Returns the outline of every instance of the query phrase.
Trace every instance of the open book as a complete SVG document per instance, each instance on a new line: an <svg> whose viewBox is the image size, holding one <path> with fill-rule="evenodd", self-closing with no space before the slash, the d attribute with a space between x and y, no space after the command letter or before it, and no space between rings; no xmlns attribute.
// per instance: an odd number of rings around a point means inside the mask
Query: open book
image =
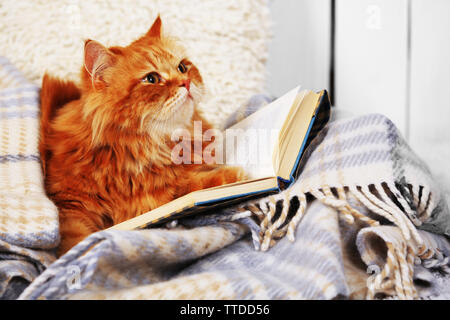
<svg viewBox="0 0 450 320"><path fill-rule="evenodd" d="M248 176L248 180L201 190L190 193L141 215L111 227L110 229L129 230L150 226L219 206L227 205L252 198L278 192L286 188L294 182L299 173L299 164L305 148L329 120L330 112L330 103L326 90L317 93L297 87L278 99L263 107L246 118L224 131L225 150L224 161L226 165L239 166L243 167Z"/></svg>

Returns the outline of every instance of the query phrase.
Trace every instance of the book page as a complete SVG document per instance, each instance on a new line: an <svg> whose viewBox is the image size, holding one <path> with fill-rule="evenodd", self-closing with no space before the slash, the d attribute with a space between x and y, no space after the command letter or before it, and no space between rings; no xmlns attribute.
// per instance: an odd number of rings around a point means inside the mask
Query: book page
<svg viewBox="0 0 450 320"><path fill-rule="evenodd" d="M299 92L300 87L298 86L283 96L276 100L229 128L225 130L225 164L233 166L242 166L251 179L256 179L268 177L273 177L277 175L272 161L274 152L279 141L279 137L280 131L284 124Z"/></svg>
<svg viewBox="0 0 450 320"><path fill-rule="evenodd" d="M163 220L169 220L183 216L185 211L189 214L195 213L195 207L199 206L208 206L216 204L219 202L231 201L243 196L248 196L252 194L262 194L277 190L278 185L276 178L269 178L252 181L240 182L192 192L154 209L138 216L110 227L111 230L132 230L138 228L143 228L152 224L158 223Z"/></svg>
<svg viewBox="0 0 450 320"><path fill-rule="evenodd" d="M302 145L306 142L308 129L310 127L312 119L319 105L321 95L310 91L308 91L302 101L300 106L292 117L297 120L290 126L290 130L286 131L282 142L280 148L282 155L283 161L282 161L278 172L278 176L286 180L290 180L292 171L294 169L295 163L300 154ZM301 139L298 137L304 137Z"/></svg>

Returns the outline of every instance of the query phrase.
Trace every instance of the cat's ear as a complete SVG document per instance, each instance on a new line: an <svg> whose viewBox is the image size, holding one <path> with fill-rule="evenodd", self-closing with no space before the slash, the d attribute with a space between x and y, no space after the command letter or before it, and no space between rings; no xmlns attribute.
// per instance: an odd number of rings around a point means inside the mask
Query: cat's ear
<svg viewBox="0 0 450 320"><path fill-rule="evenodd" d="M86 70L90 75L92 80L92 84L96 87L105 82L102 76L104 71L113 64L113 53L97 41L91 40L86 40L84 48L84 65Z"/></svg>
<svg viewBox="0 0 450 320"><path fill-rule="evenodd" d="M159 38L161 37L162 23L160 16L159 14L157 17L150 28L146 34L147 37Z"/></svg>

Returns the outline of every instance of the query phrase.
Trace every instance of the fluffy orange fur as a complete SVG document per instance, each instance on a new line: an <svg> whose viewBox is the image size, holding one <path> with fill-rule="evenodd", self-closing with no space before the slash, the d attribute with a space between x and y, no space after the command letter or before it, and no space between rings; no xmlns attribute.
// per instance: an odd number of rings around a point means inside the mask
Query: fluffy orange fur
<svg viewBox="0 0 450 320"><path fill-rule="evenodd" d="M39 148L42 160L46 192L59 209L61 243L59 247L59 255L64 253L88 235L146 212L192 191L238 181L245 177L241 168L203 164L174 164L171 160L171 151L175 144L169 137L176 128L184 128L193 132L193 121L202 121L202 131L212 128L195 108L202 95L203 81L198 69L187 58L177 42L161 35L161 20L159 16L146 34L126 47L105 47L94 40L85 41L84 65L82 69L80 86L44 75L41 94L41 134Z"/></svg>

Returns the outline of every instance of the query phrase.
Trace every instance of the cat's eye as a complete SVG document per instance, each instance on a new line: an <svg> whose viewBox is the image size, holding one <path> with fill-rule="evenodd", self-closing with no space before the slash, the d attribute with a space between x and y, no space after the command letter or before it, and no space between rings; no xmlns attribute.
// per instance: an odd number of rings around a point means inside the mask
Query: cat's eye
<svg viewBox="0 0 450 320"><path fill-rule="evenodd" d="M182 62L181 61L178 67L178 70L182 73L183 73L187 72L187 68L185 64Z"/></svg>
<svg viewBox="0 0 450 320"><path fill-rule="evenodd" d="M155 72L152 72L148 74L142 79L142 82L150 83L151 84L156 84L160 82L161 80L161 78L159 74Z"/></svg>

